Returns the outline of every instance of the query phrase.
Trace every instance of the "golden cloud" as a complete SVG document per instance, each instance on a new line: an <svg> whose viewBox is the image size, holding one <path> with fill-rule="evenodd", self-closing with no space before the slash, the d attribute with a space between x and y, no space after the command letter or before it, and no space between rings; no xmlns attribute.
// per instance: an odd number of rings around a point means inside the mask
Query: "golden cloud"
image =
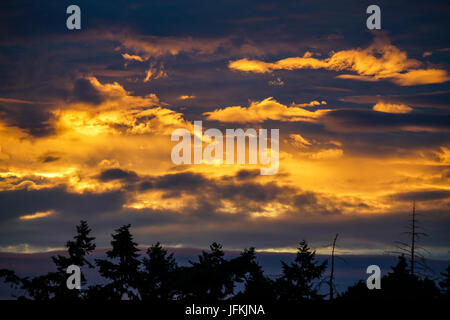
<svg viewBox="0 0 450 320"><path fill-rule="evenodd" d="M299 134L290 134L289 137L292 141L291 143L295 146L299 148L304 148L312 145L310 141L309 141L305 138Z"/></svg>
<svg viewBox="0 0 450 320"><path fill-rule="evenodd" d="M167 170L174 165L170 161L170 134L177 128L185 128L191 131L191 124L183 119L183 115L167 108L156 95L135 96L118 83L101 83L94 77L86 78L101 98L96 105L86 102L61 102L56 109L51 110L53 117L49 120L55 129L51 135L40 137L33 137L20 128L0 122L0 190L26 189L30 190L65 185L70 192L81 193L87 191L102 192L121 187L115 182L99 182L95 177L99 168L116 167L124 168L148 174ZM58 155L52 157L47 155Z"/></svg>
<svg viewBox="0 0 450 320"><path fill-rule="evenodd" d="M411 112L413 109L410 107L406 105L402 104L392 104L381 102L379 102L373 106L373 110L381 112L398 114L402 114Z"/></svg>
<svg viewBox="0 0 450 320"><path fill-rule="evenodd" d="M144 59L141 57L137 55L131 55L127 53L122 54L122 57L127 60L133 60L141 62L144 62Z"/></svg>
<svg viewBox="0 0 450 320"><path fill-rule="evenodd" d="M289 136L290 140L286 141L299 150L301 151L297 154L300 156L306 157L310 159L317 160L323 160L336 159L342 157L344 153L342 149L335 147L335 146L341 147L342 145L341 143L336 141L331 141L327 143L330 144L334 146L334 147L330 148L319 149L315 151L310 150L314 148L321 144L316 141L306 139L302 135L298 134L290 134ZM309 149L308 151L304 151L305 149Z"/></svg>
<svg viewBox="0 0 450 320"><path fill-rule="evenodd" d="M32 190L51 186L66 185L71 192L102 191L120 189L120 181L100 182L94 178L100 169L117 168L134 171L140 174L164 175L174 169L170 159L170 145L167 135L175 128L191 126L183 118L183 114L171 110L153 94L135 96L118 83L103 83L92 77L87 80L103 98L96 106L82 102L61 104L59 109L54 111L54 121L57 128L55 135L32 139L18 128L2 126L0 121L0 169L6 170L0 173L0 187L9 190L16 188ZM391 203L382 197L386 191L386 176L390 177L390 191L407 190L424 186L437 186L448 185L448 180L432 180L444 175L442 169L436 169L437 157L440 165L449 163L450 155L449 149L443 146L438 153L425 163L421 149L415 156L404 156L394 159L374 157L358 158L346 151L345 156L339 141L329 141L333 146L320 145L311 137L294 134L289 137L300 147L291 153L281 152L281 171L287 175L279 175L280 183L292 183L296 188L306 190L319 190L342 199L362 199L371 205L370 209L358 208L358 214L373 213L374 209L389 211ZM292 121L316 121L330 110L307 110L303 108L327 105L325 101L315 100L305 103L285 105L270 97L261 101L251 102L248 107L232 106L205 113L208 119L226 122L261 122L267 120ZM146 192L136 191L136 195L130 195L125 208L164 210L180 210L197 205L200 201L194 197L183 195L178 198L165 198L157 191ZM248 212L255 216L276 216L295 209L285 208L283 203L268 200L264 205ZM188 170L205 173L207 177L231 176L238 168L234 166L199 165ZM223 200L218 209L229 213L239 207L239 203ZM38 219L50 216L50 212L36 212L22 216L22 220ZM42 155L50 153L61 155L59 160L48 162L42 161ZM315 59L306 54L303 59L312 59L308 62L311 66ZM285 60L281 65L287 65L296 61ZM367 79L375 78L368 74Z"/></svg>
<svg viewBox="0 0 450 320"><path fill-rule="evenodd" d="M278 102L270 96L262 101L251 102L249 107L233 106L215 110L211 112L202 113L207 117L208 120L216 120L222 122L252 123L262 122L266 120L276 120L293 122L298 121L303 121L312 122L329 111L328 109L310 111L297 106L293 106L289 107ZM317 105L313 102L303 105Z"/></svg>
<svg viewBox="0 0 450 320"><path fill-rule="evenodd" d="M391 81L402 86L420 85L445 82L450 80L447 71L439 69L418 69L422 63L414 59L408 58L407 54L388 42L387 39L377 38L372 45L365 49L360 48L340 51L332 53L329 58L321 59L313 58L311 53L307 52L301 57L292 57L284 59L271 63L258 60L241 59L236 61L230 61L228 67L233 70L258 73L270 73L276 70L319 69L326 69L336 71L353 71L358 75L339 75L338 78L359 80L364 81L377 81L383 79Z"/></svg>
<svg viewBox="0 0 450 320"><path fill-rule="evenodd" d="M418 70L412 70L405 73L396 75L393 79L394 82L402 86L422 85L429 84L438 83L442 83L450 80L450 78L447 71L438 69L420 69Z"/></svg>
<svg viewBox="0 0 450 320"><path fill-rule="evenodd" d="M148 82L152 79L156 79L167 78L168 76L164 69L164 68L162 65L158 68L155 67L151 65L149 69L145 72L145 77L143 81L144 83Z"/></svg>
<svg viewBox="0 0 450 320"><path fill-rule="evenodd" d="M53 111L55 117L56 127L61 132L71 132L84 135L93 136L104 133L108 133L112 134L117 133L136 134L153 133L170 134L174 129L174 127L184 127L187 125L183 119L181 114L164 107L164 105L155 94L149 94L143 97L132 95L116 82L109 84L101 84L95 77L89 77L88 79L93 87L99 92L104 99L99 105L94 108L84 103L76 103L67 105L60 109Z"/></svg>
<svg viewBox="0 0 450 320"><path fill-rule="evenodd" d="M315 106L326 105L327 103L326 101L322 101L320 102L315 100L308 103L298 104L294 104L296 103L291 104L291 107L311 107Z"/></svg>
<svg viewBox="0 0 450 320"><path fill-rule="evenodd" d="M28 215L24 215L19 217L20 220L32 220L46 217L54 214L55 213L53 210L49 210L49 211L42 212L38 212Z"/></svg>
<svg viewBox="0 0 450 320"><path fill-rule="evenodd" d="M326 149L318 151L318 152L306 154L312 159L320 160L331 159L335 159L339 158L343 156L343 150L341 149L334 148L330 149Z"/></svg>
<svg viewBox="0 0 450 320"><path fill-rule="evenodd" d="M197 97L194 95L182 95L180 96L176 99L183 100L195 99Z"/></svg>

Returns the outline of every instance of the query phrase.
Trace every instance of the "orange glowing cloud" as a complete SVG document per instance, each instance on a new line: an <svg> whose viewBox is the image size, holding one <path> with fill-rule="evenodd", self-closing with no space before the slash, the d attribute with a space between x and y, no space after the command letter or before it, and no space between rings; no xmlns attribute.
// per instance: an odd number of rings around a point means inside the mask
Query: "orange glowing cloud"
<svg viewBox="0 0 450 320"><path fill-rule="evenodd" d="M194 99L197 97L194 95L182 95L177 98L180 100L185 100Z"/></svg>
<svg viewBox="0 0 450 320"><path fill-rule="evenodd" d="M292 57L276 61L272 63L256 60L242 59L235 61L230 61L228 67L233 70L258 73L270 73L276 70L317 69L326 69L336 71L353 71L358 75L338 75L338 78L365 81L377 81L383 79L391 81L402 86L420 85L445 82L450 80L447 71L439 69L418 69L422 63L414 59L408 58L407 54L388 42L386 39L376 39L372 45L365 49L360 48L340 51L331 54L329 58L321 59L313 58L311 53L307 52L301 57Z"/></svg>
<svg viewBox="0 0 450 320"><path fill-rule="evenodd" d="M141 57L137 55L131 55L127 53L123 53L125 54L122 54L122 57L127 60L132 60L142 62L144 62L144 59Z"/></svg>
<svg viewBox="0 0 450 320"><path fill-rule="evenodd" d="M266 120L276 120L292 122L299 121L305 121L312 122L329 111L328 109L310 111L294 105L294 106L289 107L278 102L271 97L270 97L260 101L251 102L249 107L233 106L215 110L211 112L207 112L202 115L206 115L208 120L216 120L222 122L252 123L262 122ZM304 105L306 106L316 105L313 101Z"/></svg>
<svg viewBox="0 0 450 320"><path fill-rule="evenodd" d="M152 79L156 79L167 78L168 76L164 69L165 68L161 65L159 68L153 67L155 66L150 66L150 67L145 73L145 77L143 81L144 83L148 82Z"/></svg>
<svg viewBox="0 0 450 320"><path fill-rule="evenodd" d="M289 136L292 140L292 144L297 147L300 148L304 148L312 145L310 141L309 141L305 138L299 134L290 134Z"/></svg>
<svg viewBox="0 0 450 320"><path fill-rule="evenodd" d="M33 214L20 216L19 219L22 220L31 220L38 219L42 218L47 217L54 214L55 212L52 210L48 210L50 211L41 212L37 212Z"/></svg>
<svg viewBox="0 0 450 320"><path fill-rule="evenodd" d="M402 86L422 85L429 84L438 83L442 83L450 80L450 78L447 71L438 69L420 69L418 70L412 70L405 73L396 75L393 80L396 83Z"/></svg>
<svg viewBox="0 0 450 320"><path fill-rule="evenodd" d="M403 104L391 104L382 102L378 102L377 104L373 106L373 110L386 113L403 114L411 112L413 109L410 107Z"/></svg>
<svg viewBox="0 0 450 320"><path fill-rule="evenodd" d="M103 98L102 102L94 108L84 103L75 103L64 106L64 108L53 111L57 128L61 132L71 132L84 135L93 136L105 133L116 134L136 134L153 133L158 132L164 134L169 134L174 130L173 127L183 127L187 126L181 114L164 107L164 105L155 94L149 94L142 97L133 95L116 82L109 84L103 84L93 77L89 77L88 79L93 87L98 91Z"/></svg>
<svg viewBox="0 0 450 320"><path fill-rule="evenodd" d="M326 101L322 101L320 102L315 100L308 103L298 104L294 104L296 103L291 104L291 107L311 107L315 106L326 105L327 103Z"/></svg>
<svg viewBox="0 0 450 320"><path fill-rule="evenodd" d="M334 159L339 158L343 156L343 151L342 149L333 148L329 149L326 149L318 151L318 152L306 154L312 159L316 159L320 160L325 159Z"/></svg>
<svg viewBox="0 0 450 320"><path fill-rule="evenodd" d="M298 134L290 134L289 137L290 139L286 141L297 149L295 153L299 150L297 154L299 156L305 157L314 160L328 160L337 159L342 157L344 153L342 149L335 147L337 146L341 148L342 144L336 141L331 141L327 143L333 145L333 147L323 148L324 149L318 148L321 144L316 141L306 139L302 135ZM317 149L314 151L311 149Z"/></svg>

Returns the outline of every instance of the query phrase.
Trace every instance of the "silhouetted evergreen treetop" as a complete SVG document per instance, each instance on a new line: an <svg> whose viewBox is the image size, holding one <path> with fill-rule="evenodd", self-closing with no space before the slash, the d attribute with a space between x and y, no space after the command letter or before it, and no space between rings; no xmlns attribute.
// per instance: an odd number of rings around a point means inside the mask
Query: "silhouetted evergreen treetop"
<svg viewBox="0 0 450 320"><path fill-rule="evenodd" d="M65 272L68 266L73 265L71 264L81 267L85 265L89 266L91 268L95 267L85 257L95 250L96 246L94 242L95 237L90 237L91 230L88 225L86 221L81 220L79 225L76 228L78 233L74 237L74 241L67 241L66 246L69 256L69 257L58 255L51 258L57 267L58 271Z"/></svg>
<svg viewBox="0 0 450 320"><path fill-rule="evenodd" d="M245 286L243 291L236 294L234 298L236 300L243 300L255 302L256 301L274 301L276 297L274 283L275 282L265 276L262 267L257 263L256 258L255 248L246 249L237 257L231 260L230 264L235 276L235 281L240 282L244 282Z"/></svg>
<svg viewBox="0 0 450 320"><path fill-rule="evenodd" d="M111 243L111 249L106 252L106 259L95 259L96 264L101 275L108 283L91 285L86 290L82 272L82 290L68 290L66 283L69 276L66 272L67 267L72 264L82 267L96 268L86 259L95 249L94 237L90 236L91 231L86 221L81 221L72 240L66 243L67 255L59 255L52 257L58 271L34 277L19 277L13 270L0 269L0 277L13 288L21 289L26 293L18 299L51 300L114 300L127 299L153 301L183 300L185 302L229 300L256 303L277 301L321 300L325 295L319 294L320 285L324 278L324 273L327 267L327 261L320 262L316 258L316 252L309 248L305 240L300 242L294 261L290 263L282 262L282 274L275 280L268 278L257 260L254 248L245 249L237 256L226 259L222 246L214 241L210 246L210 250L201 252L196 261L190 261L188 266L178 266L173 255L168 253L158 241L147 250L145 256L141 257L138 245L134 240L128 224L113 231ZM360 281L346 290L338 299L413 300L436 300L440 298L449 299L450 275L450 265L443 274L443 279L439 282L440 290L432 279L420 278L412 273L405 257L400 256L390 272L381 278L381 290L369 290L364 281Z"/></svg>
<svg viewBox="0 0 450 320"><path fill-rule="evenodd" d="M443 278L439 283L442 293L444 299L450 300L450 264L446 269L446 271L440 274L444 277Z"/></svg>
<svg viewBox="0 0 450 320"><path fill-rule="evenodd" d="M392 272L389 273L381 278L381 289L379 290L375 289L369 290L365 282L361 281L354 285L349 287L345 293L340 296L341 299L354 300L422 300L430 300L438 298L440 293L434 281L427 278L421 279L417 276L411 273L405 256L402 255L398 257L398 261L396 265L392 267Z"/></svg>
<svg viewBox="0 0 450 320"><path fill-rule="evenodd" d="M96 259L100 274L104 277L111 280L111 282L104 286L106 291L114 294L109 298L114 299L121 299L125 294L131 299L137 299L137 288L139 287L140 269L141 262L139 258L137 243L133 242L133 237L129 229L132 226L128 224L116 229L114 234L112 234L113 241L111 241L112 249L106 252L108 259L110 260ZM119 262L115 263L116 259Z"/></svg>
<svg viewBox="0 0 450 320"><path fill-rule="evenodd" d="M159 242L158 242L147 249L147 257L144 257L143 262L143 270L141 273L140 282L138 288L142 300L173 300L177 291L177 285L175 281L178 268L177 264L172 254L170 254L163 248Z"/></svg>
<svg viewBox="0 0 450 320"><path fill-rule="evenodd" d="M19 296L18 299L28 299L30 298L34 300L41 301L50 300L52 296L52 291L50 277L48 274L31 278L27 277L22 278L16 275L14 271L6 269L0 269L0 278L4 278L4 282L9 284L11 288L20 289L26 292L26 296L24 295Z"/></svg>
<svg viewBox="0 0 450 320"><path fill-rule="evenodd" d="M75 265L81 268L86 265L90 268L96 267L88 261L86 257L94 251L96 247L95 242L94 244L95 237L90 237L91 230L86 221L81 220L79 225L76 228L77 232L72 241L68 241L66 245L68 257L60 255L53 256L52 259L57 268L57 272L47 274L48 280L54 284L53 291L54 295L54 299L70 300L80 298L84 293L84 291L74 290L69 290L66 285L67 275L66 270L71 265ZM81 284L82 286L86 284L86 279L83 272L81 274Z"/></svg>
<svg viewBox="0 0 450 320"><path fill-rule="evenodd" d="M61 255L53 256L52 259L56 266L57 272L50 272L44 275L33 277L29 277L19 278L13 271L7 270L0 271L0 277L4 276L6 282L14 287L19 288L25 291L26 295L19 297L22 299L30 298L36 300L48 300L52 299L65 300L81 299L85 291L79 290L68 290L66 283L68 276L66 272L67 267L73 264L80 267L87 265L92 268L93 266L85 257L93 252L96 246L94 242L95 238L89 236L91 231L88 226L87 222L82 220L76 228L77 232L72 241L68 241L66 245L68 257ZM81 277L81 283L84 284L86 280L82 272Z"/></svg>
<svg viewBox="0 0 450 320"><path fill-rule="evenodd" d="M184 299L211 300L221 300L232 294L234 290L233 274L228 261L224 257L224 253L221 245L215 242L210 245L210 252L202 251L202 254L198 256L198 262L189 261L192 266L186 267L181 267L178 278L180 282L180 298Z"/></svg>
<svg viewBox="0 0 450 320"><path fill-rule="evenodd" d="M325 296L318 293L319 286L327 266L327 262L326 260L320 263L316 260L315 252L309 248L307 243L304 239L299 245L295 260L290 265L282 261L282 275L276 282L279 299L282 300L293 301L307 299L312 299L314 300L321 299Z"/></svg>

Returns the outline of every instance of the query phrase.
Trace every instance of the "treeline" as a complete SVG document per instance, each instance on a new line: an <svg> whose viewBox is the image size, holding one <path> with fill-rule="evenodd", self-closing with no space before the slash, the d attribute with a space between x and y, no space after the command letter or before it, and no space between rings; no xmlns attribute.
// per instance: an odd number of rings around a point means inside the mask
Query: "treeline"
<svg viewBox="0 0 450 320"><path fill-rule="evenodd" d="M320 262L316 260L315 251L310 249L306 241L301 241L294 261L290 263L282 262L282 273L278 278L272 279L266 276L262 268L257 262L254 248L244 249L237 258L225 259L221 244L213 243L209 252L203 251L196 261L189 261L189 266L178 266L172 254L170 254L158 243L151 246L142 257L130 231L130 225L125 225L117 229L112 236L111 249L106 252L107 259L96 259L94 264L86 259L97 248L86 221L81 221L73 240L67 242L67 256L59 255L52 257L57 271L34 277L19 277L14 271L5 269L0 270L0 279L15 289L20 289L25 293L17 299L48 300L119 300L124 299L162 301L180 300L185 301L216 301L221 300L262 302L267 301L305 301L330 299L330 295L320 294L320 285L330 282L325 275L327 261ZM410 272L406 259L400 255L398 263L381 281L382 290L369 290L362 280L335 298L339 300L384 299L390 300L401 299L415 299L446 300L450 298L450 265L438 283L427 278L420 278ZM88 285L82 272L81 278L82 289L78 290L68 290L66 283L68 276L66 269L71 265L93 269L97 268L99 273L104 279L105 284Z"/></svg>

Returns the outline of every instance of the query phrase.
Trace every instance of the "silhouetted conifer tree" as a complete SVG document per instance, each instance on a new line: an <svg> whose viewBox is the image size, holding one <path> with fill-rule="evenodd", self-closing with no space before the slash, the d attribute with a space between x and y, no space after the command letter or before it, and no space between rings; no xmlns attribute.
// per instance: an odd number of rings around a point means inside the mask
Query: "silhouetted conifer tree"
<svg viewBox="0 0 450 320"><path fill-rule="evenodd" d="M444 277L443 278L439 283L440 288L444 299L449 300L450 300L450 265L449 265L444 273L442 273L440 274Z"/></svg>
<svg viewBox="0 0 450 320"><path fill-rule="evenodd" d="M87 222L82 220L76 228L78 233L74 236L73 241L67 241L66 246L68 253L68 257L60 255L53 256L52 259L56 266L58 271L54 273L50 273L47 275L52 283L54 284L53 291L55 299L71 299L78 298L83 295L84 291L76 290L69 290L67 287L66 282L68 275L66 272L67 268L71 265L75 265L81 268L86 265L90 268L94 268L95 267L85 258L95 250L96 246L94 242L95 237L90 237L91 230L88 225ZM81 276L81 284L82 286L86 284L86 279L82 271Z"/></svg>
<svg viewBox="0 0 450 320"><path fill-rule="evenodd" d="M202 251L202 254L198 256L198 262L194 262L190 261L191 266L187 267L181 267L179 271L180 295L180 299L197 300L207 300L214 301L224 299L233 293L234 287L233 274L230 269L228 261L224 259L224 253L220 244L213 242L210 247L210 252Z"/></svg>
<svg viewBox="0 0 450 320"><path fill-rule="evenodd" d="M406 258L403 255L398 257L398 264L392 267L392 272L391 272L381 278L381 290L369 290L365 282L359 281L356 285L349 287L345 293L340 298L351 300L418 300L422 301L435 299L439 297L439 290L434 282L427 278L421 279L417 276L412 274L408 265Z"/></svg>
<svg viewBox="0 0 450 320"><path fill-rule="evenodd" d="M315 251L312 251L308 246L307 242L304 239L299 245L297 254L294 263L288 264L282 261L282 275L276 282L279 299L282 300L292 301L310 299L315 300L323 298L325 296L318 293L318 288L327 266L327 260L320 263L315 259Z"/></svg>
<svg viewBox="0 0 450 320"><path fill-rule="evenodd" d="M265 276L262 267L257 263L256 259L255 248L244 249L240 256L235 258L230 261L230 265L235 277L235 281L240 282L244 282L245 286L244 290L238 293L234 298L236 300L243 300L256 302L257 301L274 301L276 298L275 290L273 281Z"/></svg>
<svg viewBox="0 0 450 320"><path fill-rule="evenodd" d="M144 257L143 262L144 269L141 273L139 288L139 292L142 300L170 300L174 299L176 292L176 285L175 280L178 267L172 254L168 254L168 252L162 248L161 244L158 242L147 249L147 257Z"/></svg>
<svg viewBox="0 0 450 320"><path fill-rule="evenodd" d="M60 255L51 257L56 266L58 272L50 272L45 275L37 276L32 278L28 277L21 278L15 275L14 271L8 270L0 270L0 278L5 276L5 282L8 282L14 288L18 288L25 291L27 294L18 298L25 299L30 298L36 300L40 300L61 299L65 300L78 299L83 296L84 291L78 290L68 290L66 283L68 276L66 272L67 267L73 264L82 267L86 265L93 267L85 257L95 250L94 237L89 237L90 230L86 221L80 221L80 225L76 227L77 231L73 241L68 241L66 245L68 253L68 257ZM82 273L81 278L83 285L86 280Z"/></svg>
<svg viewBox="0 0 450 320"><path fill-rule="evenodd" d="M104 277L112 281L102 288L95 286L91 288L91 296L95 295L99 296L103 295L107 299L139 299L137 288L139 287L140 267L140 263L137 245L133 240L133 236L130 232L130 225L125 225L115 230L112 236L113 240L111 241L112 249L106 253L109 260L96 259L100 274ZM95 291L100 291L96 295Z"/></svg>
<svg viewBox="0 0 450 320"><path fill-rule="evenodd" d="M306 241L300 242L294 262L289 264L282 262L282 275L274 281L265 276L262 268L257 262L254 248L246 249L237 257L228 260L224 259L224 252L220 244L212 243L209 252L203 251L196 262L190 261L190 266L178 267L173 255L164 250L159 242L147 249L147 257L140 261L139 250L130 231L130 225L125 225L117 229L112 235L111 250L107 251L107 259L96 259L100 274L110 281L104 285L100 284L90 286L88 290L68 290L66 284L68 276L66 270L69 265L95 267L85 258L95 250L94 237L89 236L91 231L85 221L81 221L73 240L66 242L68 256L59 255L52 257L57 270L41 276L20 278L14 271L4 269L0 270L0 277L13 288L22 289L26 294L19 299L49 300L54 299L118 300L124 298L157 301L171 300L212 301L228 299L257 302L278 300L285 301L314 300L321 299L325 296L318 293L319 286L323 279L323 275L327 266L327 260L320 263L316 260L315 252L309 248ZM439 283L441 291L433 281L427 278L420 278L410 270L406 258L402 254L390 273L382 277L381 282L382 290L369 290L365 282L359 281L337 299L406 300L435 300L440 297L449 298L450 276L450 265L443 274L443 279ZM236 283L245 284L243 289L235 295ZM328 284L333 284L332 277ZM82 277L83 285L86 279Z"/></svg>

